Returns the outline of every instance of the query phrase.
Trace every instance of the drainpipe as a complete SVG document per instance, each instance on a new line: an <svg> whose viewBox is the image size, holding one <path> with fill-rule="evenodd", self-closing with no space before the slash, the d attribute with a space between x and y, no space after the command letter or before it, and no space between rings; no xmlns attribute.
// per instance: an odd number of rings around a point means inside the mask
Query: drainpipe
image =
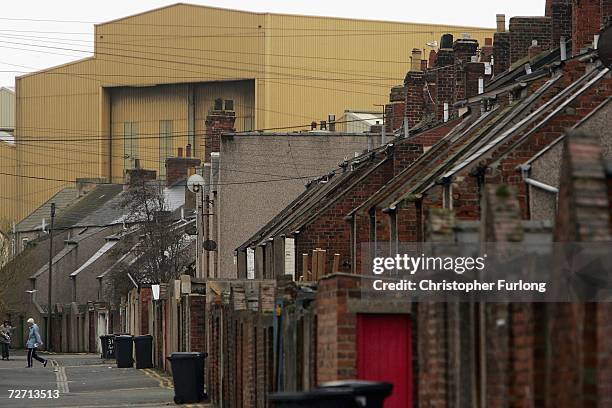
<svg viewBox="0 0 612 408"><path fill-rule="evenodd" d="M527 184L550 193L558 194L559 190L558 188L536 180L532 179L528 177L531 166L526 164L518 166L518 168L521 172L522 177L524 182Z"/></svg>

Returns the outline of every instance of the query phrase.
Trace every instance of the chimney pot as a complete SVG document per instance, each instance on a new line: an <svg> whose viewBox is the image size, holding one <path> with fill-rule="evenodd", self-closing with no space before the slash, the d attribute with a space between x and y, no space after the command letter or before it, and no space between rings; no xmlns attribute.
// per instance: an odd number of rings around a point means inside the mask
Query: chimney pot
<svg viewBox="0 0 612 408"><path fill-rule="evenodd" d="M313 131L317 129L317 123L316 121L312 121L311 124L311 130L313 130Z"/></svg>
<svg viewBox="0 0 612 408"><path fill-rule="evenodd" d="M448 33L442 35L440 43L440 49L452 49L454 40L453 35Z"/></svg>
<svg viewBox="0 0 612 408"><path fill-rule="evenodd" d="M191 144L187 144L186 146L185 153L186 157L189 158L191 157Z"/></svg>
<svg viewBox="0 0 612 408"><path fill-rule="evenodd" d="M411 67L411 71L416 72L421 72L421 60L422 52L421 50L417 48L413 48L412 52Z"/></svg>
<svg viewBox="0 0 612 408"><path fill-rule="evenodd" d="M181 147L178 148L178 152L177 156L179 157L183 157L183 148Z"/></svg>

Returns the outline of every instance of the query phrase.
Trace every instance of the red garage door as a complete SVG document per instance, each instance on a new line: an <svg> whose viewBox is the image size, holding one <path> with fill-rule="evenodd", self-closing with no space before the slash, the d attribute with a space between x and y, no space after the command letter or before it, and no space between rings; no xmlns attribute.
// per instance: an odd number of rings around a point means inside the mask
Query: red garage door
<svg viewBox="0 0 612 408"><path fill-rule="evenodd" d="M391 315L367 314L359 314L357 320L357 370L359 379L389 382L393 384L393 394L386 400L385 408L412 408L412 359L411 336L411 323L408 315L399 314Z"/></svg>

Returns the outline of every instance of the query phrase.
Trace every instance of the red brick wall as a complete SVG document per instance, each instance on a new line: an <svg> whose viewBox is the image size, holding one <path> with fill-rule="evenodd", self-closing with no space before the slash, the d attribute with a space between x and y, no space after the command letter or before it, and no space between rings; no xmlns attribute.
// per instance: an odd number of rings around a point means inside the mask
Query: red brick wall
<svg viewBox="0 0 612 408"><path fill-rule="evenodd" d="M600 0L572 0L572 51L574 55L579 53L581 49L593 43L594 35L599 32L601 23L601 17Z"/></svg>
<svg viewBox="0 0 612 408"><path fill-rule="evenodd" d="M393 160L389 160L348 191L331 206L322 213L311 223L304 228L296 238L296 254L310 253L317 248L327 249L326 270L330 274L333 264L333 254L337 253L341 254L340 270L344 272L350 272L351 246L351 235L350 226L344 219L347 213L359 205L375 192L387 181L393 176ZM298 276L303 274L301 259L296 261ZM366 171L357 169L358 174L348 182L354 182Z"/></svg>
<svg viewBox="0 0 612 408"><path fill-rule="evenodd" d="M149 304L152 298L152 292L151 288L141 288L140 290L139 297L141 318L140 325L140 334L142 335L150 333L149 328Z"/></svg>
<svg viewBox="0 0 612 408"><path fill-rule="evenodd" d="M205 324L206 302L206 297L203 296L192 295L188 297L190 310L190 333L191 351L200 352L204 352L206 349Z"/></svg>
<svg viewBox="0 0 612 408"><path fill-rule="evenodd" d="M537 40L538 44L543 49L550 49L552 45L553 34L552 19L549 17L515 17L510 19L509 32L510 30L510 65L527 56L528 50L532 43L532 40Z"/></svg>
<svg viewBox="0 0 612 408"><path fill-rule="evenodd" d="M559 43L561 36L564 36L568 41L572 35L572 0L547 0L546 9L546 16L553 18L552 19L552 37L553 47L556 47Z"/></svg>
<svg viewBox="0 0 612 408"><path fill-rule="evenodd" d="M358 279L348 276L336 275L320 281L316 297L317 331L317 381L322 382L356 378L356 314L348 312L347 303L350 290L358 287Z"/></svg>
<svg viewBox="0 0 612 408"><path fill-rule="evenodd" d="M178 181L186 179L188 175L188 169L196 167L200 165L200 159L195 158L181 157L173 157L167 159L165 164L166 168L166 185L171 186L178 182Z"/></svg>

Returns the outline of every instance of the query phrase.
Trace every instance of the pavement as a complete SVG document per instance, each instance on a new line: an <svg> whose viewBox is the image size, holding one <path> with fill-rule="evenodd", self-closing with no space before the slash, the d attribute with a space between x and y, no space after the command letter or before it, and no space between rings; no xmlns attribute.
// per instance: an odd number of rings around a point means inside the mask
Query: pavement
<svg viewBox="0 0 612 408"><path fill-rule="evenodd" d="M67 407L94 408L131 406L141 408L176 406L173 401L174 393L172 386L172 378L165 373L153 369L117 368L114 360L102 360L98 354L54 354L38 353L41 357L50 359L46 369L36 360L33 368L26 368L26 352L11 350L11 359L7 361L0 361L0 407ZM211 407L207 404L186 404L182 407Z"/></svg>

